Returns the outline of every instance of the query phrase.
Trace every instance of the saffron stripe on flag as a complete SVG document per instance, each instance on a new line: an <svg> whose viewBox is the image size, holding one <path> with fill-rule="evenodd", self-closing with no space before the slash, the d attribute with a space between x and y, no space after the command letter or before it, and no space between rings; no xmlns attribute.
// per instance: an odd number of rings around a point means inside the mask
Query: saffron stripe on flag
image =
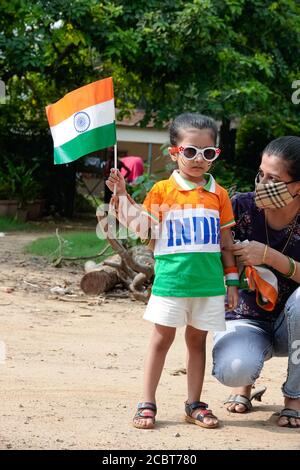
<svg viewBox="0 0 300 470"><path fill-rule="evenodd" d="M113 123L87 131L59 147L54 147L54 164L63 164L71 162L83 156L95 151L114 145L116 141L116 130L115 121Z"/></svg>
<svg viewBox="0 0 300 470"><path fill-rule="evenodd" d="M99 103L111 100L114 98L113 85L112 77L108 77L108 78L97 81L79 88L73 91L68 93L61 99L55 103L47 106L46 111L47 116L50 127L53 127L76 113L84 109Z"/></svg>
<svg viewBox="0 0 300 470"><path fill-rule="evenodd" d="M88 126L85 132L87 132L101 126L110 124L114 122L115 118L114 100L110 100L103 103L97 104L81 110L80 113L83 113L86 117L87 124ZM50 128L54 143L54 147L59 147L63 145L67 142L77 137L81 132L76 129L74 123L76 118L76 114L70 117L59 124ZM81 114L77 114L78 117Z"/></svg>

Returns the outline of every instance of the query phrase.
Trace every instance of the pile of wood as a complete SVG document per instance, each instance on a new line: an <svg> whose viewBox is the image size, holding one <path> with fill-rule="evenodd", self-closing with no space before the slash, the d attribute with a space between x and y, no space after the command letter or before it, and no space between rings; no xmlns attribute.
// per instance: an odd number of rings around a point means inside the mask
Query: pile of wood
<svg viewBox="0 0 300 470"><path fill-rule="evenodd" d="M141 245L127 249L121 241L110 235L108 230L107 240L117 254L110 257L101 263L97 264L93 263L86 263L85 269L86 273L81 280L81 288L87 295L98 295L111 290L120 283L129 290L135 299L147 302L150 295L154 272L154 264L153 251L146 246ZM101 215L97 214L98 220L103 221L105 214Z"/></svg>

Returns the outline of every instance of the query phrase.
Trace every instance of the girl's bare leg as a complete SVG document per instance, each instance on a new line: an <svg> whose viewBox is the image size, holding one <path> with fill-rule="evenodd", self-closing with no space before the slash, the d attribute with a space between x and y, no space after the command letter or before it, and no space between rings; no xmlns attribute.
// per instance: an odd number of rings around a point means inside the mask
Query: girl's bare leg
<svg viewBox="0 0 300 470"><path fill-rule="evenodd" d="M196 401L200 401L205 371L206 349L206 341L207 331L200 330L188 325L186 328L185 336L187 348L187 374L188 396L188 403L192 403ZM218 420L214 418L204 417L204 423L208 425L216 424ZM199 415L199 410L195 410L192 415L195 419L198 413Z"/></svg>
<svg viewBox="0 0 300 470"><path fill-rule="evenodd" d="M166 358L167 353L175 337L176 332L176 328L168 327L156 324L155 323L152 333L149 346L146 355L144 370L143 402L147 402L156 403L155 397L156 391ZM134 419L134 423L137 419L139 425L146 428L149 422L154 420L150 417L144 418L139 417Z"/></svg>

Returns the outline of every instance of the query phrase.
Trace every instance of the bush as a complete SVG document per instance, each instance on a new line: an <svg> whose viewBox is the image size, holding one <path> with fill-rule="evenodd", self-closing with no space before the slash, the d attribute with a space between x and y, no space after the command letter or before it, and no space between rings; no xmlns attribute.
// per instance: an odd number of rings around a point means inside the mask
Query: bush
<svg viewBox="0 0 300 470"><path fill-rule="evenodd" d="M144 174L135 179L133 183L127 185L127 192L134 198L137 203L141 204L144 200L147 194L151 189L155 183L161 180L160 173L165 173L165 169L159 171L155 174L149 174L148 169L148 165L145 165L145 170Z"/></svg>
<svg viewBox="0 0 300 470"><path fill-rule="evenodd" d="M6 164L0 171L0 199L17 199L21 207L27 204L27 202L35 200L40 194L41 188L39 184L35 179L33 174L37 166L29 169L22 163L16 166L10 161L6 160Z"/></svg>
<svg viewBox="0 0 300 470"><path fill-rule="evenodd" d="M78 213L84 213L93 214L95 215L96 210L100 203L101 202L99 198L96 198L88 195L84 195L80 193L76 192L75 197L75 212Z"/></svg>
<svg viewBox="0 0 300 470"><path fill-rule="evenodd" d="M299 122L294 120L288 116L284 116L280 114L271 113L268 115L260 115L262 114L248 115L242 119L237 130L236 145L236 156L235 163L239 163L239 167L246 169L248 168L257 173L260 164L262 152L263 150L270 141L278 137L286 135L299 135L300 127Z"/></svg>
<svg viewBox="0 0 300 470"><path fill-rule="evenodd" d="M254 181L256 173L255 171L240 167L236 165L229 165L228 163L221 160L218 160L213 167L211 171L218 184L222 186L229 192L230 197L236 192L244 192L253 191L254 187Z"/></svg>

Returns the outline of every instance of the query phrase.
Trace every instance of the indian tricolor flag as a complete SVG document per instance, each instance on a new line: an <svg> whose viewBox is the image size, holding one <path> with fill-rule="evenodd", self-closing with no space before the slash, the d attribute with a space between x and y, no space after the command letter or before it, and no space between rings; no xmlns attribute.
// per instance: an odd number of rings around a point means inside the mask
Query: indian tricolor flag
<svg viewBox="0 0 300 470"><path fill-rule="evenodd" d="M68 163L92 152L115 145L116 141L115 111L114 104L113 82L111 77L91 83L67 94L61 99L55 103L46 107L46 112L50 128L54 143L54 164L60 164Z"/></svg>

